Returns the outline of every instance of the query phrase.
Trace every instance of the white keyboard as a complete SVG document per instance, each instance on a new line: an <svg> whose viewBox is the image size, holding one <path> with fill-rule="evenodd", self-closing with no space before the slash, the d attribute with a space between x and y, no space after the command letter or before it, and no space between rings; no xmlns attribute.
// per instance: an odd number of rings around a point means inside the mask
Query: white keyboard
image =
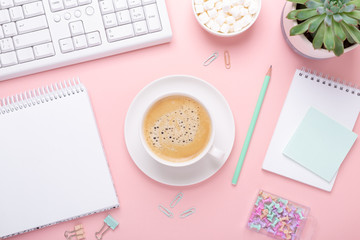
<svg viewBox="0 0 360 240"><path fill-rule="evenodd" d="M116 54L171 41L172 33L164 0L39 0L0 0L0 80L4 80L77 63Z"/></svg>

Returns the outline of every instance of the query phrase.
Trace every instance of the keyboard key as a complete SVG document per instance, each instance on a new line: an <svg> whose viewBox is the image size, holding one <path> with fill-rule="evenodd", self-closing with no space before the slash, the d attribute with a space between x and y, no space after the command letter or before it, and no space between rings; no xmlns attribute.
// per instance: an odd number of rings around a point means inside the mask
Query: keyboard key
<svg viewBox="0 0 360 240"><path fill-rule="evenodd" d="M78 0L78 3L80 6L83 5L89 4L93 1L90 0Z"/></svg>
<svg viewBox="0 0 360 240"><path fill-rule="evenodd" d="M125 11L116 12L116 18L117 16L118 24L121 25L126 24L131 22L131 19L129 10L123 10Z"/></svg>
<svg viewBox="0 0 360 240"><path fill-rule="evenodd" d="M22 63L34 60L35 59L34 55L33 50L30 46L29 48L26 48L18 50L16 52L19 63Z"/></svg>
<svg viewBox="0 0 360 240"><path fill-rule="evenodd" d="M47 21L45 15L41 15L39 16L22 20L16 22L17 28L19 32L19 34L21 34L34 31L43 29L48 27Z"/></svg>
<svg viewBox="0 0 360 240"><path fill-rule="evenodd" d="M117 21L115 13L109 13L111 14L107 14L103 16L103 19L105 28L109 28L117 26Z"/></svg>
<svg viewBox="0 0 360 240"><path fill-rule="evenodd" d="M14 46L13 42L11 38L4 38L6 39L1 39L0 42L0 48L2 52L7 52L12 51L14 50Z"/></svg>
<svg viewBox="0 0 360 240"><path fill-rule="evenodd" d="M62 0L49 0L50 7L52 12L54 12L62 10L65 8Z"/></svg>
<svg viewBox="0 0 360 240"><path fill-rule="evenodd" d="M131 8L141 6L141 0L128 0L128 4L129 8Z"/></svg>
<svg viewBox="0 0 360 240"><path fill-rule="evenodd" d="M159 31L162 29L159 15L156 4L152 4L150 5L144 6L145 15L149 31L150 32L154 32Z"/></svg>
<svg viewBox="0 0 360 240"><path fill-rule="evenodd" d="M24 15L22 9L22 7L21 6L17 6L9 9L9 14L11 18L12 21L17 21L23 19L24 19Z"/></svg>
<svg viewBox="0 0 360 240"><path fill-rule="evenodd" d="M11 23L3 24L2 27L4 34L5 37L9 37L13 36L17 34L17 31L16 26L14 22L9 22Z"/></svg>
<svg viewBox="0 0 360 240"><path fill-rule="evenodd" d="M9 8L14 6L14 4L13 0L0 0L0 6L2 9Z"/></svg>
<svg viewBox="0 0 360 240"><path fill-rule="evenodd" d="M37 1L39 0L14 0L15 5L17 6L22 5L33 2Z"/></svg>
<svg viewBox="0 0 360 240"><path fill-rule="evenodd" d="M11 66L17 64L18 64L18 60L17 59L16 54L13 50L12 52L9 52L0 54L0 60L3 67Z"/></svg>
<svg viewBox="0 0 360 240"><path fill-rule="evenodd" d="M114 11L114 7L112 1L113 0L102 0L104 1L100 1L99 4L102 15L103 14L113 13Z"/></svg>
<svg viewBox="0 0 360 240"><path fill-rule="evenodd" d="M115 11L118 11L123 10L128 8L127 1L128 0L113 0L113 4L114 4Z"/></svg>
<svg viewBox="0 0 360 240"><path fill-rule="evenodd" d="M1 25L0 26L0 39L4 38L4 33L3 33Z"/></svg>
<svg viewBox="0 0 360 240"><path fill-rule="evenodd" d="M101 40L99 32L95 31L97 32L93 32L86 34L86 36L89 47L96 46L101 44Z"/></svg>
<svg viewBox="0 0 360 240"><path fill-rule="evenodd" d="M146 21L138 21L140 22L136 22L133 24L135 33L137 35L142 35L148 33L148 31Z"/></svg>
<svg viewBox="0 0 360 240"><path fill-rule="evenodd" d="M65 53L74 51L74 47L73 42L71 38L65 38L67 39L63 39L59 40L59 42L60 48L62 53Z"/></svg>
<svg viewBox="0 0 360 240"><path fill-rule="evenodd" d="M133 22L143 20L145 19L145 14L144 16L143 8L141 7L136 7L138 8L134 8L130 9L131 18Z"/></svg>
<svg viewBox="0 0 360 240"><path fill-rule="evenodd" d="M6 9L2 10L0 10L0 24L8 23L10 22L10 18L9 11Z"/></svg>
<svg viewBox="0 0 360 240"><path fill-rule="evenodd" d="M44 9L41 1L37 1L39 2L35 2L23 5L23 11L26 18L32 17L35 16L44 14Z"/></svg>
<svg viewBox="0 0 360 240"><path fill-rule="evenodd" d="M36 60L37 59L39 59L47 57L54 56L55 54L54 50L53 45L52 43L45 43L47 44L43 44L35 46L33 48Z"/></svg>
<svg viewBox="0 0 360 240"><path fill-rule="evenodd" d="M75 10L77 11L74 11L74 15L76 18L80 18L82 14L83 13L79 10Z"/></svg>
<svg viewBox="0 0 360 240"><path fill-rule="evenodd" d="M71 14L68 12L67 11L64 15L64 19L66 20L70 20L71 18Z"/></svg>
<svg viewBox="0 0 360 240"><path fill-rule="evenodd" d="M92 6L88 6L85 10L86 14L89 16L93 15L94 13L94 8Z"/></svg>
<svg viewBox="0 0 360 240"><path fill-rule="evenodd" d="M87 47L88 46L87 43L86 36L84 35L78 35L80 36L73 37L73 41L75 50L83 49Z"/></svg>
<svg viewBox="0 0 360 240"><path fill-rule="evenodd" d="M157 2L154 0L142 0L142 4L144 5L153 3Z"/></svg>
<svg viewBox="0 0 360 240"><path fill-rule="evenodd" d="M44 43L50 42L51 40L49 29L45 29L37 31L36 31L20 35L13 37L15 48L18 49L32 46L37 45Z"/></svg>
<svg viewBox="0 0 360 240"><path fill-rule="evenodd" d="M106 30L107 36L109 42L112 42L124 39L133 37L134 35L132 24L129 24L125 25L119 26L112 28Z"/></svg>
<svg viewBox="0 0 360 240"><path fill-rule="evenodd" d="M66 9L71 8L78 6L77 0L62 0L64 1L64 5Z"/></svg>
<svg viewBox="0 0 360 240"><path fill-rule="evenodd" d="M84 32L83 22L81 21L75 21L77 22L73 22L69 23L69 25L70 31L72 36L76 36L79 35L84 34L85 30Z"/></svg>

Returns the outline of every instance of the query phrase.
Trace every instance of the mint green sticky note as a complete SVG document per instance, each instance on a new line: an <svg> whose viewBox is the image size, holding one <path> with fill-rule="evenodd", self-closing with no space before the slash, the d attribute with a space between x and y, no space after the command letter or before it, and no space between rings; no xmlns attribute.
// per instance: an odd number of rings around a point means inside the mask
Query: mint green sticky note
<svg viewBox="0 0 360 240"><path fill-rule="evenodd" d="M358 135L324 114L313 108L310 108L283 152L283 154L321 177L329 182L332 180L355 141Z"/></svg>

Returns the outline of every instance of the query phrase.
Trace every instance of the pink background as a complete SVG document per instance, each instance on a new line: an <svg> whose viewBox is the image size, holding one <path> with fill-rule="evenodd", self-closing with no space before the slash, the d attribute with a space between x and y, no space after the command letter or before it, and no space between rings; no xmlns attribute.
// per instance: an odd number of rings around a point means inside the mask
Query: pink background
<svg viewBox="0 0 360 240"><path fill-rule="evenodd" d="M312 216L317 220L314 239L354 239L358 236L360 188L357 186L360 181L360 142L357 141L341 167L335 184L331 193L320 190L262 170L261 166L264 158L295 70L303 66L358 84L360 48L338 58L321 61L308 60L294 53L287 45L282 36L280 26L280 17L284 0L264 0L259 18L249 30L240 36L227 39L213 36L201 29L193 15L190 0L168 0L167 5L173 32L173 38L171 43L24 77L0 83L0 98L31 88L79 76L89 92L120 203L120 208L109 212L121 223L115 231L109 231L103 239L228 239L268 239L267 237L247 230L245 226L253 203L260 188L310 207ZM170 74L189 74L203 79L215 86L227 99L234 114L236 125L236 138L233 150L227 162L219 172L205 182L190 187L173 187L160 184L148 178L135 165L128 154L124 140L124 120L131 101L142 88L154 80ZM87 239L95 239L94 232L100 229L108 213L104 212L11 238L15 240L35 240L63 239L64 231L73 229L74 225L81 223L84 225ZM260 90L265 73L271 63L273 67L273 73L237 187L231 186L231 180ZM198 212L185 219L175 218L170 220L157 209L158 204L168 204L179 191L184 192L184 197L174 211L177 216L181 211L195 206ZM202 62L214 51L219 51L220 57L208 67L203 67ZM224 68L223 50L230 50L232 67L229 71ZM360 125L359 120L353 130L360 135Z"/></svg>

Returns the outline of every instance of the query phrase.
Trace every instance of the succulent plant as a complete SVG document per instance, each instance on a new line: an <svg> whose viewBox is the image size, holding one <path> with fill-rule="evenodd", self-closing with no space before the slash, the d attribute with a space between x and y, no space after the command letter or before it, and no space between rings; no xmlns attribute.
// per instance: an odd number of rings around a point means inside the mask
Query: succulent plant
<svg viewBox="0 0 360 240"><path fill-rule="evenodd" d="M360 0L286 0L300 5L298 8L290 12L287 16L288 19L298 20L300 22L289 31L291 36L307 33L306 32L310 33L313 39L312 41L314 49L319 49L324 46L328 51L333 51L336 56L340 56L344 51L344 41L347 40L351 44L360 44L360 33L359 29L360 11Z"/></svg>

